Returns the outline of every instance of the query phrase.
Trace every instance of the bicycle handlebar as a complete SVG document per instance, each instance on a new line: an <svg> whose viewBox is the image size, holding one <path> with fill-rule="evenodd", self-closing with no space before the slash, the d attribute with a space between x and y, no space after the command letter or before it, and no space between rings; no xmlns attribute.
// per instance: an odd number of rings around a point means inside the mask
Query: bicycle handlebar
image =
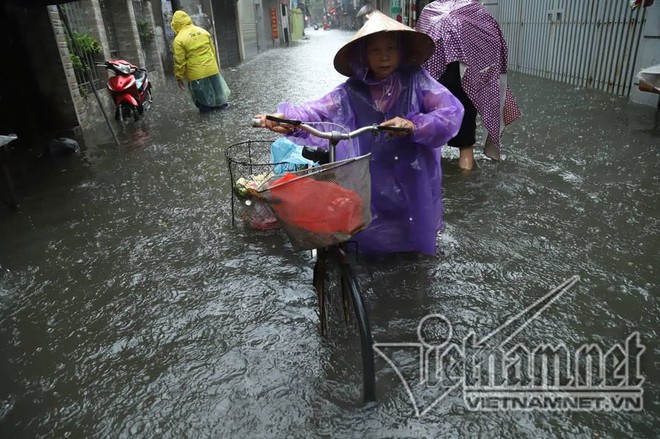
<svg viewBox="0 0 660 439"><path fill-rule="evenodd" d="M384 126L376 124L359 128L353 131L347 133L343 133L335 131L328 132L319 130L301 121L276 117L271 115L266 115L266 119L301 129L317 137L327 139L336 142L343 140L350 139L366 132L386 131L395 132L404 132L409 133L412 131L408 128L400 127ZM256 127L260 127L260 119L253 119L252 126Z"/></svg>
<svg viewBox="0 0 660 439"><path fill-rule="evenodd" d="M348 133L344 132L334 131L327 132L318 130L310 125L298 120L285 119L270 115L266 115L266 119L303 130L319 138L327 139L329 143L329 158L330 162L335 162L335 146L342 140L348 140L367 132L377 132L381 131L400 132L411 133L410 129L402 127L383 126L376 124L362 127ZM255 127L261 127L261 120L254 118L252 124Z"/></svg>

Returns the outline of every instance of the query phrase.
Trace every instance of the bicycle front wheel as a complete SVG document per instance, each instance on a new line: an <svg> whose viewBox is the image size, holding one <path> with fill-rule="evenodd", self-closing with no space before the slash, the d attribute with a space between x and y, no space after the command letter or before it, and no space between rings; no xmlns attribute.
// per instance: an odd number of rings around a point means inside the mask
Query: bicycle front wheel
<svg viewBox="0 0 660 439"><path fill-rule="evenodd" d="M319 315L322 335L337 341L341 341L351 346L360 346L363 384L363 398L365 402L375 400L375 376L373 342L367 312L357 280L342 248L337 246L327 249L319 250L317 261L314 268L314 285L318 294Z"/></svg>

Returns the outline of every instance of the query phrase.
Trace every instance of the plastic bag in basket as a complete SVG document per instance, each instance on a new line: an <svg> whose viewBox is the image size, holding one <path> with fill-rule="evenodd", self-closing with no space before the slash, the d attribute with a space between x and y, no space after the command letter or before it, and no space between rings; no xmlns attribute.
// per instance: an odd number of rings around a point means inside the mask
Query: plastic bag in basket
<svg viewBox="0 0 660 439"><path fill-rule="evenodd" d="M285 224L315 233L342 233L350 236L363 228L362 199L358 193L327 181L318 181L308 177L300 177L287 173L281 178L272 183L270 191L270 205L279 220Z"/></svg>
<svg viewBox="0 0 660 439"><path fill-rule="evenodd" d="M279 228L279 224L271 209L266 202L255 201L246 208L242 215L243 220L250 228L257 230L271 230Z"/></svg>
<svg viewBox="0 0 660 439"><path fill-rule="evenodd" d="M299 145L284 137L281 137L271 144L271 161L275 164L273 170L274 174L283 174L288 171L294 171L314 166L318 166L318 164L311 160L303 156L303 146Z"/></svg>

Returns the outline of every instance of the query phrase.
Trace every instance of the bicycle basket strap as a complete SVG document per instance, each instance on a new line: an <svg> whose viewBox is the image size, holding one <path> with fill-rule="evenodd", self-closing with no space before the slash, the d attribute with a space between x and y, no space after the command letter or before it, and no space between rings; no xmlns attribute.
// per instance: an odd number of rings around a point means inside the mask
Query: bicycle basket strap
<svg viewBox="0 0 660 439"><path fill-rule="evenodd" d="M305 249L328 246L348 240L351 236L367 227L371 219L370 210L370 183L368 162L368 155L359 158L333 163L310 170L287 174L268 183L270 187L264 195L283 229L287 234L296 248Z"/></svg>

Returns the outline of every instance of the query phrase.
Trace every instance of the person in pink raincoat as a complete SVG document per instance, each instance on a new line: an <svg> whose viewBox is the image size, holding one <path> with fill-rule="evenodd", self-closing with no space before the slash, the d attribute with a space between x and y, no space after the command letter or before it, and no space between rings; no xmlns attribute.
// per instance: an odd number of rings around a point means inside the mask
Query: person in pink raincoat
<svg viewBox="0 0 660 439"><path fill-rule="evenodd" d="M520 116L520 112L511 92L507 85L507 45L497 21L482 4L475 0L435 0L423 8L417 23L417 30L430 36L436 44L436 50L424 65L431 75L448 88L465 106L465 116L459 133L447 145L460 148L459 167L463 169L472 169L474 165L473 149L476 142L476 116L479 114L487 134L484 149L487 156L495 160L500 160L501 134L504 126L509 124Z"/></svg>
<svg viewBox="0 0 660 439"><path fill-rule="evenodd" d="M410 128L411 132L377 136L365 135L353 139L351 149L344 140L337 145L337 160L370 153L371 195L372 221L368 227L354 236L359 251L366 253L416 252L431 255L436 254L436 234L443 227L441 185L441 146L457 134L463 115L463 106L449 91L430 76L421 66L435 48L429 37L375 10L365 24L346 45L339 50L334 59L335 70L350 78L321 98L298 105L283 103L278 106L276 116L308 122L332 122L353 130L359 127L375 124ZM327 141L312 136L301 130L289 136L296 143L327 148ZM254 117L261 119L261 125L277 132L288 133L286 129L261 114Z"/></svg>

